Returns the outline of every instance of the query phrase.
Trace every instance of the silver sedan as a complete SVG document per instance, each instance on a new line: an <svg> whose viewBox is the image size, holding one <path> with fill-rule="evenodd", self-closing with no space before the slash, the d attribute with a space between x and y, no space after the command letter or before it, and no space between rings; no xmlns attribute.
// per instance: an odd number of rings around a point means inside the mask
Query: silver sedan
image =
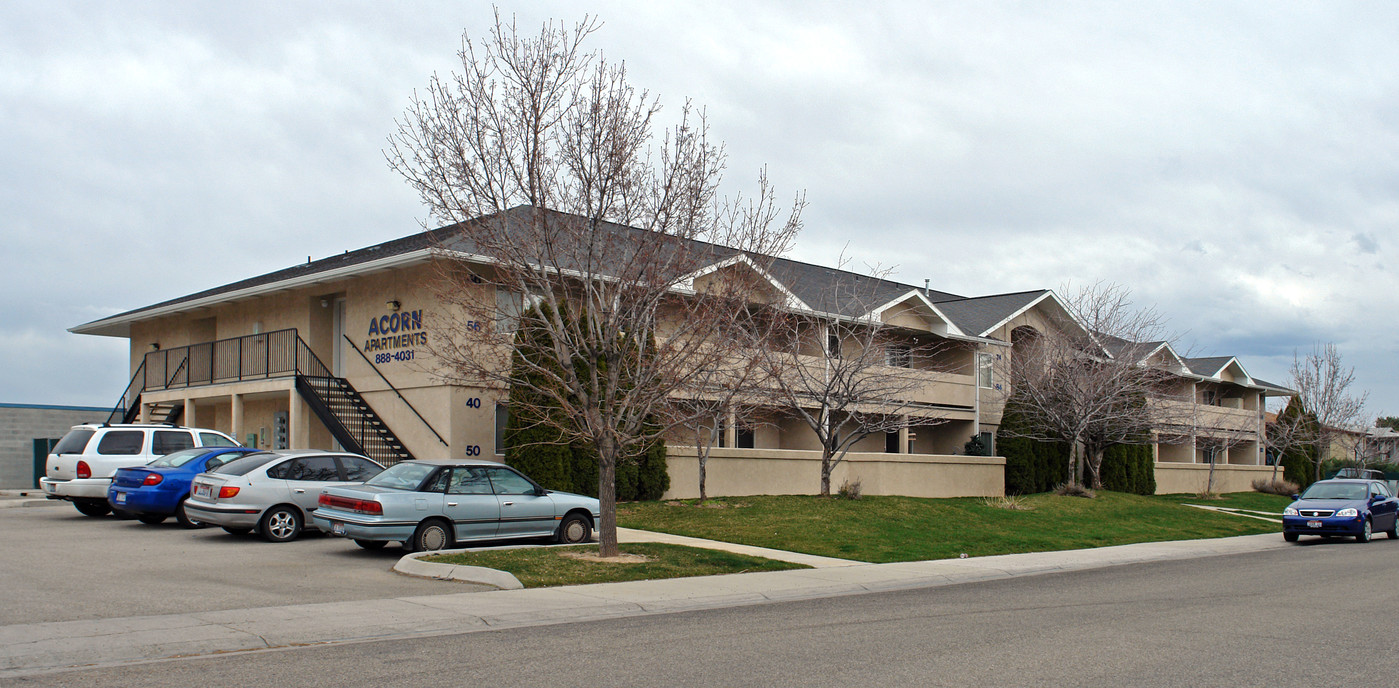
<svg viewBox="0 0 1399 688"><path fill-rule="evenodd" d="M358 484L380 473L384 468L368 458L353 454L315 450L280 450L249 454L195 477L184 509L193 520L221 526L230 533L246 533L256 528L264 539L274 542L285 542L296 538L317 508L321 491L328 487Z"/></svg>
<svg viewBox="0 0 1399 688"><path fill-rule="evenodd" d="M600 511L597 498L547 490L508 466L489 461L407 461L396 464L360 486L327 488L320 497L320 507L312 516L317 528L332 535L351 538L360 546L371 550L396 540L412 551L447 549L458 543L503 538L550 537L561 543L588 542Z"/></svg>

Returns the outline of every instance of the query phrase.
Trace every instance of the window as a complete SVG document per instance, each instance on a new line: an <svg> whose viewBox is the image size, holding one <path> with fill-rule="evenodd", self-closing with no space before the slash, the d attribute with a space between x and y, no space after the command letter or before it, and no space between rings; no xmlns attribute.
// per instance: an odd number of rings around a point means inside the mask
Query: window
<svg viewBox="0 0 1399 688"><path fill-rule="evenodd" d="M978 356L978 386L982 388L992 388L994 383L993 374L994 358L992 354L980 353Z"/></svg>
<svg viewBox="0 0 1399 688"><path fill-rule="evenodd" d="M911 368L911 348L906 345L891 345L885 348L886 360L886 365L892 367Z"/></svg>
<svg viewBox="0 0 1399 688"><path fill-rule="evenodd" d="M497 308L495 330L498 334L506 334L514 332L517 326L519 318L524 310L524 301L522 294L497 287L496 292L496 304Z"/></svg>
<svg viewBox="0 0 1399 688"><path fill-rule="evenodd" d="M839 334L833 327L827 330L826 352L829 357L834 358L841 358L842 352L841 339Z"/></svg>
<svg viewBox="0 0 1399 688"><path fill-rule="evenodd" d="M130 430L128 431L111 431L104 434L98 445L97 453L107 455L140 455L144 442L145 433L139 430Z"/></svg>
<svg viewBox="0 0 1399 688"><path fill-rule="evenodd" d="M345 472L345 479L351 481L365 481L379 473L383 470L379 465L361 457L351 456L340 456L339 460Z"/></svg>
<svg viewBox="0 0 1399 688"><path fill-rule="evenodd" d="M885 445L885 453L899 453L899 432L895 431L891 432L886 432Z"/></svg>
<svg viewBox="0 0 1399 688"><path fill-rule="evenodd" d="M524 495L535 494L537 488L530 481L512 470L505 468L486 467L479 469L487 472L496 494L501 495Z"/></svg>
<svg viewBox="0 0 1399 688"><path fill-rule="evenodd" d="M495 406L495 411L494 454L502 456L505 454L505 434L509 419L508 406L497 403Z"/></svg>
<svg viewBox="0 0 1399 688"><path fill-rule="evenodd" d="M1202 399L1202 404L1211 406L1218 405L1219 400L1218 397L1218 393L1214 390L1207 389L1203 391L1201 395Z"/></svg>
<svg viewBox="0 0 1399 688"><path fill-rule="evenodd" d="M742 448L751 449L755 447L755 434L753 428L743 425L736 426L735 448Z"/></svg>
<svg viewBox="0 0 1399 688"><path fill-rule="evenodd" d="M194 440L192 434L186 431L156 431L154 435L153 448L152 454L163 455L194 447Z"/></svg>
<svg viewBox="0 0 1399 688"><path fill-rule="evenodd" d="M225 436L215 433L202 432L199 436L202 446L207 447L231 447L238 446L237 444Z"/></svg>
<svg viewBox="0 0 1399 688"><path fill-rule="evenodd" d="M88 442L95 433L93 429L83 428L76 428L71 430L52 448L51 453L56 454L80 454L84 452Z"/></svg>
<svg viewBox="0 0 1399 688"><path fill-rule="evenodd" d="M486 472L486 468L476 467L457 467L452 470L451 478L447 490L447 494L493 495L492 483Z"/></svg>
<svg viewBox="0 0 1399 688"><path fill-rule="evenodd" d="M284 463L268 471L269 477L298 481L336 481L340 480L338 468L333 457L329 456L313 456L297 458Z"/></svg>

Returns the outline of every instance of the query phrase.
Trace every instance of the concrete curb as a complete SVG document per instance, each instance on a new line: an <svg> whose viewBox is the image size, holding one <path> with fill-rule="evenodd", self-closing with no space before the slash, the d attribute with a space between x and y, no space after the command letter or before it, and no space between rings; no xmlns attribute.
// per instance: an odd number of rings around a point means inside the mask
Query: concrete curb
<svg viewBox="0 0 1399 688"><path fill-rule="evenodd" d="M391 570L405 575L445 580L452 580L491 586L501 590L518 590L524 587L513 575L507 572L483 567L438 563L421 561L422 557L465 553L467 549L455 549L430 552L421 552L411 553L401 557Z"/></svg>

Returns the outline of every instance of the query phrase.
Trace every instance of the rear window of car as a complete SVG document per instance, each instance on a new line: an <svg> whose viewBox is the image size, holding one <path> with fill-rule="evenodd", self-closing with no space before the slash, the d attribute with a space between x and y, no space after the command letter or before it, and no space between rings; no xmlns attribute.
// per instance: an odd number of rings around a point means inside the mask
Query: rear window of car
<svg viewBox="0 0 1399 688"><path fill-rule="evenodd" d="M153 448L152 453L156 455L164 455L194 447L194 441L192 433L185 431L159 430L154 433Z"/></svg>
<svg viewBox="0 0 1399 688"><path fill-rule="evenodd" d="M55 454L79 454L83 453L89 441L95 433L95 430L88 428L73 428L57 443L51 451Z"/></svg>
<svg viewBox="0 0 1399 688"><path fill-rule="evenodd" d="M108 455L135 455L140 454L144 443L144 432L137 430L113 430L105 433L99 441L97 450L97 454Z"/></svg>
<svg viewBox="0 0 1399 688"><path fill-rule="evenodd" d="M161 457L148 464L151 467L178 467L208 452L207 450L196 448L193 448L171 453Z"/></svg>
<svg viewBox="0 0 1399 688"><path fill-rule="evenodd" d="M415 490L437 467L429 464L407 463L399 463L384 470L367 481L366 485L393 489L408 490Z"/></svg>
<svg viewBox="0 0 1399 688"><path fill-rule="evenodd" d="M222 435L216 433L202 432L199 435L202 446L207 447L234 447L239 446L234 441Z"/></svg>
<svg viewBox="0 0 1399 688"><path fill-rule="evenodd" d="M364 481L376 475L384 470L381 466L367 459L354 456L340 456L339 459L344 469L346 481Z"/></svg>
<svg viewBox="0 0 1399 688"><path fill-rule="evenodd" d="M244 456L217 467L209 472L218 474L237 475L245 475L258 468L274 460L281 458L280 455L269 452L259 452Z"/></svg>

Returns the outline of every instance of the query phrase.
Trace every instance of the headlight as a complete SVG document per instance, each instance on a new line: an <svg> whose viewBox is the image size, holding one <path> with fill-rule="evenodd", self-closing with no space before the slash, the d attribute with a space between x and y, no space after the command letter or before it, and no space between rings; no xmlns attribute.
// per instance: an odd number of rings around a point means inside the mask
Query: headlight
<svg viewBox="0 0 1399 688"><path fill-rule="evenodd" d="M1298 511L1294 508L1289 506L1284 509L1283 516L1295 516L1299 515Z"/></svg>
<svg viewBox="0 0 1399 688"><path fill-rule="evenodd" d="M1354 508L1347 508L1339 511L1334 515L1337 517L1346 518L1350 518L1358 516L1358 511Z"/></svg>

